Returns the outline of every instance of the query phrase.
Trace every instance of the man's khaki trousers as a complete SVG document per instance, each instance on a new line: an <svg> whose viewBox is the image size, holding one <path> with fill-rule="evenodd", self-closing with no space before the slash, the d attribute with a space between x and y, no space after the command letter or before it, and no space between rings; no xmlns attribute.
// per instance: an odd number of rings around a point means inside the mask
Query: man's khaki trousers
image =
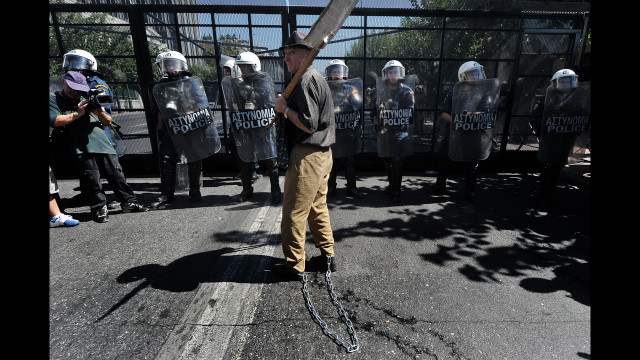
<svg viewBox="0 0 640 360"><path fill-rule="evenodd" d="M282 237L282 247L286 264L299 272L305 272L305 246L307 221L316 247L320 249L321 254L327 256L334 256L334 241L326 199L328 190L328 181L333 162L331 149L312 146L295 145L291 151L288 168L285 176L282 211L281 231Z"/></svg>

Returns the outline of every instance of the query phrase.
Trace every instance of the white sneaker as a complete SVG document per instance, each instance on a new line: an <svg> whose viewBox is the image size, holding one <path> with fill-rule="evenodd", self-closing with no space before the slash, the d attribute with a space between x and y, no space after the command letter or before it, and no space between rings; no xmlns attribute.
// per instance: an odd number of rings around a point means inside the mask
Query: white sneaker
<svg viewBox="0 0 640 360"><path fill-rule="evenodd" d="M71 216L61 213L50 219L50 227L56 227L63 226L67 227L74 226L78 225L81 222L75 219L74 220Z"/></svg>

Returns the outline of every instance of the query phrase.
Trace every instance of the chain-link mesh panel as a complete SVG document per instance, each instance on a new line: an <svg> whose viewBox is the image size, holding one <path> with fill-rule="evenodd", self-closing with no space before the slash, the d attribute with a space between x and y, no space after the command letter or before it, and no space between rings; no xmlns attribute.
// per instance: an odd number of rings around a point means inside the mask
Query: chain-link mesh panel
<svg viewBox="0 0 640 360"><path fill-rule="evenodd" d="M557 69L579 67L576 43L582 38L585 16L590 10L590 3L540 2L497 0L465 0L443 5L420 1L414 3L425 12L416 13L411 1L361 0L330 43L315 57L314 66L322 73L331 58L344 59L350 68L349 76L363 78L365 93L375 91L376 80L386 62L393 59L402 62L409 74L417 75L423 92L416 94L416 151L431 152L433 126L439 121L438 110L446 92L457 80L457 69L464 61L477 60L483 64L488 77L497 77L503 84L498 126L509 126L504 135L496 129L498 145L506 138L508 149L518 149L521 139L530 135L526 122L532 98ZM218 94L221 63L244 51L254 51L261 59L262 69L272 77L280 93L292 75L287 73L280 47L292 29L308 32L329 0L275 0L256 3L251 0L228 0L176 1L162 5L141 0L119 2L96 0L78 4L50 1L50 32L49 60L52 83L59 82L63 53L75 47L95 54L104 80L114 89L114 112L122 123L123 139L137 142L128 147L129 151L151 152L151 145L138 142L152 140L147 130L156 122L149 110L148 88L158 82L161 75L155 70L155 57L163 50L181 51L187 59L190 71L202 79L216 117L224 117ZM375 152L375 139L369 132L371 103L365 100L364 152ZM523 39L522 45L516 42L520 35ZM590 49L590 39L583 48ZM540 29L558 32L548 34ZM144 20L131 23L132 18ZM142 32L132 31L142 26ZM64 7L56 10L58 2ZM511 118L505 119L509 109Z"/></svg>

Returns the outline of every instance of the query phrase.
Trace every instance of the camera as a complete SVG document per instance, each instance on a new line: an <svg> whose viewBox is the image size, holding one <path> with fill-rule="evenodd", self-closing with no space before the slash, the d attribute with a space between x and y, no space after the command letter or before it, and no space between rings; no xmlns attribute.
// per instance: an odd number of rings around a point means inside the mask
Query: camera
<svg viewBox="0 0 640 360"><path fill-rule="evenodd" d="M106 94L105 89L91 89L85 93L88 104L86 108L87 112L95 109L99 109L103 106L109 105L113 103L113 99L111 95Z"/></svg>

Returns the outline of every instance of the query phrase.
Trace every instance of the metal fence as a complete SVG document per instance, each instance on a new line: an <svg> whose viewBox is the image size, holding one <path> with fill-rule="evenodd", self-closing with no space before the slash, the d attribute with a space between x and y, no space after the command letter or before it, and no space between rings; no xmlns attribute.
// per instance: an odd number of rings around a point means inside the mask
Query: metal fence
<svg viewBox="0 0 640 360"><path fill-rule="evenodd" d="M590 53L590 3L561 3L514 1L460 1L458 8L403 8L400 1L396 8L382 7L384 2L362 0L333 39L316 57L314 65L322 74L330 59L343 59L349 67L349 76L363 78L365 88L375 87L375 80L388 60L398 60L405 66L407 74L416 74L425 91L416 95L414 155L428 157L434 153L436 132L441 122L436 112L446 93L457 81L457 68L466 61L475 60L482 64L488 77L498 78L502 84L492 154L537 152L537 142L528 121L535 96L543 94L553 73L562 68L573 68L584 82L589 80L584 58ZM241 0L232 6L223 1L158 1L96 1L49 3L49 34L50 91L60 82L63 53L73 49L83 49L92 53L98 61L98 69L114 91L113 119L121 126L127 154L145 155L154 160L157 153L156 118L151 89L161 78L154 65L156 55L163 51L176 50L185 55L191 72L203 80L212 108L224 125L218 130L224 145L227 137L227 111L221 98L222 63L243 51L252 51L261 58L262 70L270 74L281 92L293 76L286 69L279 47L293 30L308 31L328 1L315 1L313 6L293 5L295 1L274 5L243 5ZM370 119L372 104L365 104L362 154L376 154L376 139ZM214 158L228 153L225 145Z"/></svg>

